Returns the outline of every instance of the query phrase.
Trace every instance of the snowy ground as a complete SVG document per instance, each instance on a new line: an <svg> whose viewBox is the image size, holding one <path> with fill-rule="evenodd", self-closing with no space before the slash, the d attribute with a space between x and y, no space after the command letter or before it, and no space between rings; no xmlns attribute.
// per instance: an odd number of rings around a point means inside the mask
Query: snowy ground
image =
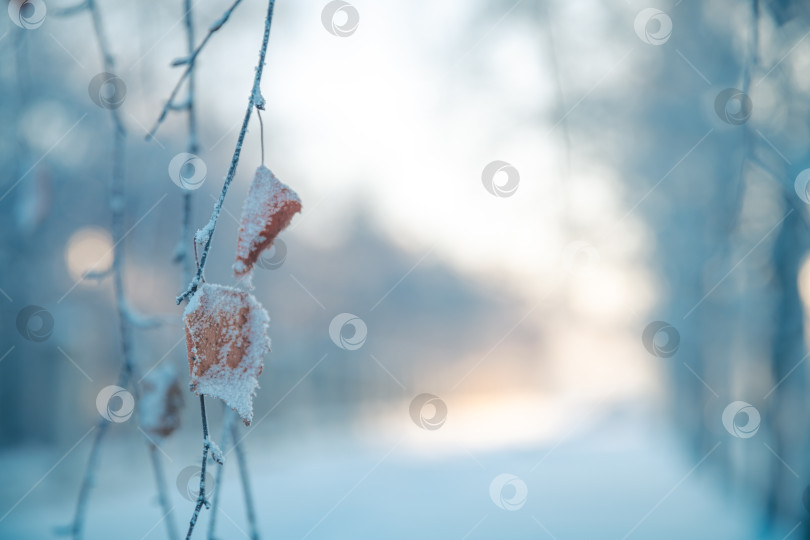
<svg viewBox="0 0 810 540"><path fill-rule="evenodd" d="M338 437L288 440L275 444L268 439L254 439L247 447L263 538L284 539L386 538L397 539L565 539L746 540L786 537L794 523L769 534L757 534L761 527L761 512L724 494L708 462L699 465L684 454L676 437L631 425L595 428L548 445L509 450L431 454L407 441L388 440L370 446ZM114 440L105 449L99 482L94 491L87 526L87 539L165 539L143 446ZM53 539L54 527L67 523L73 509L80 471L89 450L89 437L0 522L0 539ZM3 454L1 460L0 512L5 514L59 458L57 454L30 451ZM219 539L244 538L247 528L232 454L220 490L223 500L217 528ZM180 463L176 456L196 456L193 440L166 445L173 461L165 460L178 525L185 526L194 504L182 497L174 482L179 472L192 461ZM524 507L511 512L498 507L490 497L490 482L501 473L512 473L525 482L528 491ZM204 512L195 538L205 538L209 514ZM516 493L507 487L503 494L508 500Z"/></svg>

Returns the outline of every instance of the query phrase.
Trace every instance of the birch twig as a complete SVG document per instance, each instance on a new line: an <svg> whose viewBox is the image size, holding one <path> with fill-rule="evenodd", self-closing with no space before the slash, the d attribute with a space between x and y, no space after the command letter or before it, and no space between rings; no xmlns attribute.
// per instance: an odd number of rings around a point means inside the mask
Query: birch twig
<svg viewBox="0 0 810 540"><path fill-rule="evenodd" d="M146 136L146 140L153 138L159 128L166 118L170 110L181 110L187 107L190 111L193 106L191 101L178 105L175 101L182 84L186 78L190 79L189 97L193 97L193 87L191 79L196 60L199 55L210 39L228 20L235 9L242 1L237 0L224 12L222 16L210 26L207 34L199 46L193 49L193 27L190 21L191 6L189 0L184 0L186 4L186 24L187 32L190 42L190 50L188 56L174 61L173 66L187 65L186 68L177 82L159 115L155 124Z"/></svg>
<svg viewBox="0 0 810 540"><path fill-rule="evenodd" d="M250 487L246 456L240 439L237 438L237 427L236 423L231 423L231 437L234 442L234 447L236 454L239 471L245 502L246 511L250 530L250 536L251 540L259 540L258 524L252 494Z"/></svg>
<svg viewBox="0 0 810 540"><path fill-rule="evenodd" d="M116 307L119 321L120 340L123 362L119 376L118 385L125 388L132 382L132 393L137 403L140 399L138 384L132 380L136 371L132 350L132 326L124 288L123 273L125 252L123 240L126 234L124 224L125 199L124 184L124 165L126 129L118 107L106 107L114 124L112 173L110 179L110 193L109 204L111 215L111 227L114 244L111 271L113 277ZM109 421L102 418L94 441L77 500L76 510L70 531L74 540L82 538L87 505L90 491L99 459L100 447L109 426ZM103 66L104 72L113 72L115 63L104 28L100 12L95 0L84 0L83 2L62 12L62 15L73 15L86 10L90 15ZM168 528L169 538L174 538L176 534L172 526L171 509L165 496L165 481L161 467L153 459L153 464L160 498Z"/></svg>
<svg viewBox="0 0 810 540"><path fill-rule="evenodd" d="M190 540L200 512L203 505L210 508L210 503L207 501L205 493L206 485L205 479L208 454L210 444L205 406L204 396L200 394L200 406L204 440L201 465L200 484L199 492L195 508L190 521L186 537L186 540Z"/></svg>
<svg viewBox="0 0 810 540"><path fill-rule="evenodd" d="M248 101L248 106L242 124L230 165L219 197L215 204L210 220L204 229L207 236L196 274L183 293L176 298L176 303L180 304L183 300L193 295L199 286L207 259L214 231L230 185L235 175L251 115L256 102L256 97L260 95L260 86L265 60L275 0L269 0L262 43L259 53L259 59L253 84Z"/></svg>

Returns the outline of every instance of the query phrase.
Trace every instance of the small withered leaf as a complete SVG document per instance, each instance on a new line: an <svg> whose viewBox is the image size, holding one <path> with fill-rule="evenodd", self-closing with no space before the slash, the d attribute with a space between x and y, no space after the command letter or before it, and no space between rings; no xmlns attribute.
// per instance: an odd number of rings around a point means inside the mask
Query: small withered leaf
<svg viewBox="0 0 810 540"><path fill-rule="evenodd" d="M189 388L198 395L205 395L220 399L238 413L246 425L250 424L253 414L252 403L258 384L257 378L262 372L264 355L270 351L270 339L266 336L270 318L259 302L248 292L221 285L204 283L191 299L184 312L184 321L191 381Z"/></svg>
<svg viewBox="0 0 810 540"><path fill-rule="evenodd" d="M272 246L273 242L280 232L287 227L295 214L301 211L302 205L299 197L295 192L276 178L268 168L262 165L256 171L243 207L237 245L236 260L233 266L235 278L241 278L249 274L262 252Z"/></svg>

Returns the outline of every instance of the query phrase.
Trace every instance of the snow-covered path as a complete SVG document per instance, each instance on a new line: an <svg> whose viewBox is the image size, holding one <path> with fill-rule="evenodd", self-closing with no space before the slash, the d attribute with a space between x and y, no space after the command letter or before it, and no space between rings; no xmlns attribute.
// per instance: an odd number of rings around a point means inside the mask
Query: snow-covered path
<svg viewBox="0 0 810 540"><path fill-rule="evenodd" d="M709 461L690 460L680 451L676 438L665 434L654 438L642 430L602 430L543 447L484 452L466 451L433 457L403 442L389 441L370 446L338 439L286 441L283 448L269 446L265 452L257 439L248 447L262 538L281 539L389 538L394 539L550 539L753 540L761 538L783 539L795 524L786 524L783 530L760 534L761 512L722 491ZM92 497L87 527L87 540L116 538L161 539L166 537L155 498L143 495L153 490L142 447L113 440L105 452L99 483ZM79 470L86 456L86 447L67 458L0 523L0 539L52 539L54 526L68 522L74 503ZM0 468L3 477L1 510L4 514L58 458L29 452L3 455ZM218 538L244 538L247 528L239 486L235 478L235 461L231 458L221 487L222 504L217 526ZM490 497L490 482L502 473L511 473L526 485L525 505L514 511L500 509ZM178 524L185 526L193 505L180 494L173 481L188 463L166 462ZM193 440L170 449L172 455L195 455ZM209 514L205 511L194 538L205 538ZM513 483L500 492L506 501L512 500L519 488ZM139 503L151 499L152 507Z"/></svg>

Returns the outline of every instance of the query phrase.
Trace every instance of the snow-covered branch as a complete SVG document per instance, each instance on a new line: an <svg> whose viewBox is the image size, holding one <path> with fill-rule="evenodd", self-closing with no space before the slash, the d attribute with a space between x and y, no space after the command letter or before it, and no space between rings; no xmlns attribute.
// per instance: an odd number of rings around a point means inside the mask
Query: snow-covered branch
<svg viewBox="0 0 810 540"><path fill-rule="evenodd" d="M257 103L257 96L261 96L260 87L265 60L275 0L269 0L262 43L259 53L259 58L253 83L249 97L248 104L229 168L219 197L215 204L210 220L204 228L207 232L207 237L195 277L191 280L184 292L176 298L177 305L195 293L200 284L210 248L212 238L227 192L236 172L244 139L246 135L249 122L254 107ZM263 97L259 103L264 106Z"/></svg>
<svg viewBox="0 0 810 540"><path fill-rule="evenodd" d="M204 395L200 395L200 406L204 440L201 465L199 493L197 499L194 511L190 520L189 526L185 540L190 540L192 534L197 521L198 517L203 505L210 509L210 503L205 497L206 489L205 481L206 475L206 467L210 443L206 413L205 406Z"/></svg>

